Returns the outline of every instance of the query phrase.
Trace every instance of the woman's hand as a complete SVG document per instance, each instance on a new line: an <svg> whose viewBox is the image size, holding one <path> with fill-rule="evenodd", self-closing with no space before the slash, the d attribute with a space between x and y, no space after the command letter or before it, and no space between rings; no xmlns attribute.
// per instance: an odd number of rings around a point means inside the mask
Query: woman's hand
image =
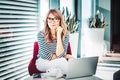
<svg viewBox="0 0 120 80"><path fill-rule="evenodd" d="M58 27L57 27L56 31L57 29L57 35L61 35L61 34L63 30L64 29L60 26Z"/></svg>
<svg viewBox="0 0 120 80"><path fill-rule="evenodd" d="M75 57L71 56L73 55L67 54L63 57L68 60Z"/></svg>
<svg viewBox="0 0 120 80"><path fill-rule="evenodd" d="M61 55L64 51L63 43L61 33L62 35L63 28L59 26L59 28L58 26L56 30L57 32L57 40L56 53L57 56Z"/></svg>
<svg viewBox="0 0 120 80"><path fill-rule="evenodd" d="M51 60L53 60L57 58L57 55L55 54L53 54Z"/></svg>

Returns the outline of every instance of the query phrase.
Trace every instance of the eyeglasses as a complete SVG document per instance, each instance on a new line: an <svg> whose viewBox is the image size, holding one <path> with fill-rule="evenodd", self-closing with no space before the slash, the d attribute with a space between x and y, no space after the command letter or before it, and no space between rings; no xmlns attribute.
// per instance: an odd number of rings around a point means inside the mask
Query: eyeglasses
<svg viewBox="0 0 120 80"><path fill-rule="evenodd" d="M47 18L48 22L53 22L51 21L57 22L61 19L55 18L51 18L49 17Z"/></svg>

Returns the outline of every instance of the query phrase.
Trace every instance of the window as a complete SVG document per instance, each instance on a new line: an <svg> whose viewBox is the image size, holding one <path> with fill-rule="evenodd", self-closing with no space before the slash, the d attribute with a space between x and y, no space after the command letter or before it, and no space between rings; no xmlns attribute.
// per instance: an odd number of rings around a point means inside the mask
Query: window
<svg viewBox="0 0 120 80"><path fill-rule="evenodd" d="M39 21L40 19L39 29L42 30L43 30L44 26L44 22L48 11L49 9L49 0L40 0L40 14L39 12L40 16L39 19L40 17Z"/></svg>
<svg viewBox="0 0 120 80"><path fill-rule="evenodd" d="M94 0L82 0L82 12L81 10L82 15L81 26L82 26L81 31L81 35L82 33L81 38L81 47L82 45L81 50L81 57L83 57L87 54L86 51L88 49L84 48L87 47L85 45L85 41L84 43L85 39L85 31L84 33L85 29L85 28L89 27L88 26L87 22L88 18L92 15L91 12L92 14L91 9L92 11L92 6L95 6L91 4L95 3L94 2ZM94 10L93 9L93 11L94 11Z"/></svg>
<svg viewBox="0 0 120 80"><path fill-rule="evenodd" d="M64 17L65 15L65 20L67 16L68 17L69 14L74 15L75 13L74 1L72 0L60 0L60 10L63 11L65 10Z"/></svg>
<svg viewBox="0 0 120 80"><path fill-rule="evenodd" d="M0 78L1 80L8 79L14 80L17 79L22 79L22 80L29 76L28 73L28 69L27 71L28 64L32 56L33 43L35 39L35 36L38 24L37 25L38 21L37 17L38 15L38 11L37 0L0 0Z"/></svg>

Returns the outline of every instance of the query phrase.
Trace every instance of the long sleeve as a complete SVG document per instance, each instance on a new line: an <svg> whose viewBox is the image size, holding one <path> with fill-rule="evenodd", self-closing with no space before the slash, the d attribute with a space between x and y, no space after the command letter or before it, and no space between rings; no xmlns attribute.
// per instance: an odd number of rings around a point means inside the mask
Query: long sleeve
<svg viewBox="0 0 120 80"><path fill-rule="evenodd" d="M51 60L53 54L56 53L57 39L56 39L51 43L47 43L44 37L43 31L42 33L41 31L37 34L38 46L39 44L39 49L37 57L40 58L44 59ZM60 56L59 54L58 58L63 57L66 55L67 48L69 39L69 35L66 35L64 40L63 43L64 51Z"/></svg>
<svg viewBox="0 0 120 80"><path fill-rule="evenodd" d="M69 39L69 35L68 33L65 37L64 41L63 42L64 51L59 57L58 55L59 58L65 56L67 51L67 48Z"/></svg>
<svg viewBox="0 0 120 80"><path fill-rule="evenodd" d="M40 57L44 59L50 60L52 56L53 51L55 54L55 51L51 48L56 48L54 46L50 45L48 45L50 44L46 42L44 36L44 34L40 31L37 35L38 42L39 46L39 49L37 57L39 58Z"/></svg>

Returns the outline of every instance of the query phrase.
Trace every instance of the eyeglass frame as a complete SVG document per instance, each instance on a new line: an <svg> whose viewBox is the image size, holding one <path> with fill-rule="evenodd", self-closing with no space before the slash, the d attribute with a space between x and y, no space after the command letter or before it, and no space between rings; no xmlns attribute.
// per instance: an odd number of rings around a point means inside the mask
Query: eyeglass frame
<svg viewBox="0 0 120 80"><path fill-rule="evenodd" d="M47 17L47 21L50 22L55 21L53 22L57 22L61 19L58 18L55 18Z"/></svg>

